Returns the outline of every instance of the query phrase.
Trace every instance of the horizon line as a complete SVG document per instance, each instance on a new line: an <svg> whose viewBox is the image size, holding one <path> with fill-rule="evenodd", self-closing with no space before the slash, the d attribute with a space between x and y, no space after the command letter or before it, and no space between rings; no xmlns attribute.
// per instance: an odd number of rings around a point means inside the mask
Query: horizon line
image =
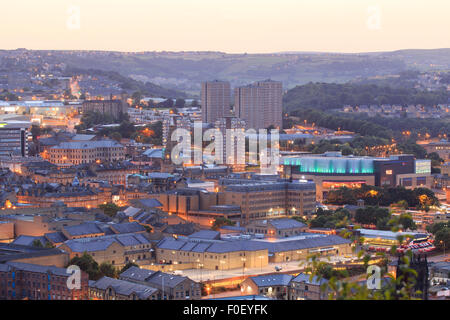
<svg viewBox="0 0 450 320"><path fill-rule="evenodd" d="M268 52L229 52L217 50L145 50L127 51L108 49L31 49L23 47L12 49L6 49L0 48L0 51L17 51L21 50L32 51L54 51L67 52L71 51L86 52L102 52L125 53L218 53L230 55L259 55L282 54L286 55L291 54L346 54L350 55L355 54L372 54L391 53L403 51L427 51L450 50L450 47L430 48L408 48L392 50L368 51L355 51L351 52L343 51L309 50L292 50Z"/></svg>

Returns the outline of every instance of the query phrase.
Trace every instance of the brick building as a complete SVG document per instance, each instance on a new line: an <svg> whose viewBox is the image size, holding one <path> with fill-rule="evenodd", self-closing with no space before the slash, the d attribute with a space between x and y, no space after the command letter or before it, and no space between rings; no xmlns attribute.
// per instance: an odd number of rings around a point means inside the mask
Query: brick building
<svg viewBox="0 0 450 320"><path fill-rule="evenodd" d="M8 262L4 264L0 264L0 300L21 300L25 299L32 300L84 300L88 299L88 276L86 272L81 271L81 289L69 289L67 284L70 273L67 273L67 268L60 268L53 266L47 266L17 262Z"/></svg>

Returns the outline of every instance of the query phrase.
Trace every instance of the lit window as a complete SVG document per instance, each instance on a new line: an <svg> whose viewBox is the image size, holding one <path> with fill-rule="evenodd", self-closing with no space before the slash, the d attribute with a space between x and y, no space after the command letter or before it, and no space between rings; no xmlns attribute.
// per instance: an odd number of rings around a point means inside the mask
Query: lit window
<svg viewBox="0 0 450 320"><path fill-rule="evenodd" d="M392 175L393 171L392 173L392 170L386 170L386 175Z"/></svg>

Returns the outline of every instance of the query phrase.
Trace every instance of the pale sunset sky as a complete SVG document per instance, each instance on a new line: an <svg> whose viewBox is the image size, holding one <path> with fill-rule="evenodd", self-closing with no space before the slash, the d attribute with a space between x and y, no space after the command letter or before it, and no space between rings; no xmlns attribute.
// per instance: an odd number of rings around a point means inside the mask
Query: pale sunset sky
<svg viewBox="0 0 450 320"><path fill-rule="evenodd" d="M257 53L291 51L317 51L352 52L385 51L414 48L421 49L450 48L450 0L444 0L13 0L1 0L0 5L2 16L0 23L0 49L14 49L18 48L39 49L113 50L122 51L222 51L232 53Z"/></svg>

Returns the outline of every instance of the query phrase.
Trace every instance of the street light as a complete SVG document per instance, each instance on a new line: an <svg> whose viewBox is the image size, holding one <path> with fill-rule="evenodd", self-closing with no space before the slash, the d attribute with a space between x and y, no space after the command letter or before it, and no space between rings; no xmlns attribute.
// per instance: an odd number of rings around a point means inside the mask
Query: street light
<svg viewBox="0 0 450 320"><path fill-rule="evenodd" d="M244 256L243 258L241 258L242 263L243 261L243 277L245 277L245 263L246 259Z"/></svg>
<svg viewBox="0 0 450 320"><path fill-rule="evenodd" d="M224 265L226 262L227 261L221 260L220 261L222 273L222 279L223 277L223 269Z"/></svg>
<svg viewBox="0 0 450 320"><path fill-rule="evenodd" d="M199 258L198 260L197 258L198 268L200 268L200 282L202 282L202 270L204 265L201 263L200 262Z"/></svg>

